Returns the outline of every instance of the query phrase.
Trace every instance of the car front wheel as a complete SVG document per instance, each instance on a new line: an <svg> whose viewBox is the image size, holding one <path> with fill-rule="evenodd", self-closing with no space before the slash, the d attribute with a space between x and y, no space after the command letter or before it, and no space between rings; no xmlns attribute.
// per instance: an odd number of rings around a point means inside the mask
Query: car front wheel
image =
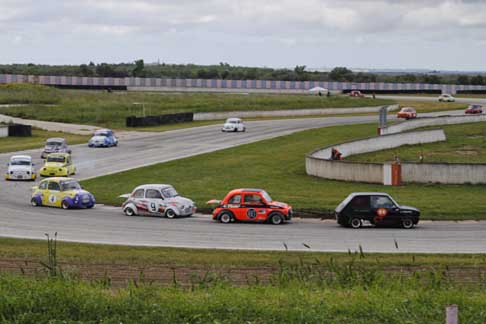
<svg viewBox="0 0 486 324"><path fill-rule="evenodd" d="M352 218L350 222L350 226L355 229L357 229L361 227L362 226L362 222L361 219L354 217L356 218Z"/></svg>
<svg viewBox="0 0 486 324"><path fill-rule="evenodd" d="M408 219L403 219L402 222L402 227L406 229L410 229L414 227L414 223L412 219L406 218Z"/></svg>
<svg viewBox="0 0 486 324"><path fill-rule="evenodd" d="M67 201L65 200L63 200L61 204L62 209L66 209L65 210L69 209L69 205Z"/></svg>
<svg viewBox="0 0 486 324"><path fill-rule="evenodd" d="M270 219L270 223L274 225L279 225L283 223L284 221L283 215L276 213L272 215Z"/></svg>
<svg viewBox="0 0 486 324"><path fill-rule="evenodd" d="M168 209L165 214L166 217L170 219L172 219L176 217L176 213L171 209Z"/></svg>

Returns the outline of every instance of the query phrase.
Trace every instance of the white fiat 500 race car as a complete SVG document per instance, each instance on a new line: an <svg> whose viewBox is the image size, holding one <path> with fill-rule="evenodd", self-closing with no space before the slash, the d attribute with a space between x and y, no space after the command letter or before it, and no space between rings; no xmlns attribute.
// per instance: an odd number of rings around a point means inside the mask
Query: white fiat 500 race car
<svg viewBox="0 0 486 324"><path fill-rule="evenodd" d="M141 215L164 216L168 218L174 218L180 216L190 216L196 212L196 207L193 201L187 198L181 197L171 185L163 184L147 184L136 187L131 194L126 194L119 196L127 199L122 206L124 213L128 216Z"/></svg>
<svg viewBox="0 0 486 324"><path fill-rule="evenodd" d="M34 168L34 162L33 164L31 156L25 155L15 155L10 158L10 162L8 164L8 168L4 178L7 180L29 180L34 181L36 178L36 172Z"/></svg>
<svg viewBox="0 0 486 324"><path fill-rule="evenodd" d="M246 130L246 128L243 122L240 118L228 118L225 122L222 129L222 132L239 132L237 131L245 132Z"/></svg>

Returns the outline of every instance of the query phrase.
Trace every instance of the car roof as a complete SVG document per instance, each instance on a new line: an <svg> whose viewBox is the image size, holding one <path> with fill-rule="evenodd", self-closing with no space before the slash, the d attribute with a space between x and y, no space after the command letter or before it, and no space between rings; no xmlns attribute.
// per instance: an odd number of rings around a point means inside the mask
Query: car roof
<svg viewBox="0 0 486 324"><path fill-rule="evenodd" d="M240 120L242 119L233 117L231 118L227 118L226 122L227 121L242 121Z"/></svg>
<svg viewBox="0 0 486 324"><path fill-rule="evenodd" d="M112 130L110 129L99 129L94 131L96 132L94 133L108 132L112 132Z"/></svg>
<svg viewBox="0 0 486 324"><path fill-rule="evenodd" d="M28 160L32 160L31 156L27 155L15 155L10 158L12 160L19 160L23 159Z"/></svg>
<svg viewBox="0 0 486 324"><path fill-rule="evenodd" d="M173 186L168 184L146 184L138 186L134 189L134 191L140 189L160 189L169 188L173 188Z"/></svg>
<svg viewBox="0 0 486 324"><path fill-rule="evenodd" d="M335 212L339 212L344 209L353 198L357 196L385 196L390 197L396 204L396 201L388 193L380 192L355 192L350 194L336 207Z"/></svg>
<svg viewBox="0 0 486 324"><path fill-rule="evenodd" d="M49 138L45 141L48 142L52 141L55 142L63 142L66 140L63 138Z"/></svg>
<svg viewBox="0 0 486 324"><path fill-rule="evenodd" d="M257 192L259 193L264 191L263 189L251 188L240 188L238 189L234 189L229 192L228 195L230 194L241 193L252 193Z"/></svg>

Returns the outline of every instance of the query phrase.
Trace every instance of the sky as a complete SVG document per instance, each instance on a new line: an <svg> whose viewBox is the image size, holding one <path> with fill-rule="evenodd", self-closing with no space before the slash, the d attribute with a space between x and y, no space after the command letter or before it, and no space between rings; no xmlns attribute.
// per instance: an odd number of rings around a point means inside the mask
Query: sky
<svg viewBox="0 0 486 324"><path fill-rule="evenodd" d="M314 68L339 66L369 68L460 70L486 70L486 1L474 0L302 0L171 0L75 0L0 0L0 63L69 64L130 62L140 58L148 62L211 64L227 63L242 66L293 67L299 64Z"/></svg>

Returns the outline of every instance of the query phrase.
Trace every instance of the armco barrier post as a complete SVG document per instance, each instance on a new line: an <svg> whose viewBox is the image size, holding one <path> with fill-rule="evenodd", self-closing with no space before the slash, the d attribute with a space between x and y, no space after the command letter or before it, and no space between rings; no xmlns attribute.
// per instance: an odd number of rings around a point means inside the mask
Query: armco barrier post
<svg viewBox="0 0 486 324"><path fill-rule="evenodd" d="M458 324L458 309L457 305L448 305L446 308L446 324Z"/></svg>

